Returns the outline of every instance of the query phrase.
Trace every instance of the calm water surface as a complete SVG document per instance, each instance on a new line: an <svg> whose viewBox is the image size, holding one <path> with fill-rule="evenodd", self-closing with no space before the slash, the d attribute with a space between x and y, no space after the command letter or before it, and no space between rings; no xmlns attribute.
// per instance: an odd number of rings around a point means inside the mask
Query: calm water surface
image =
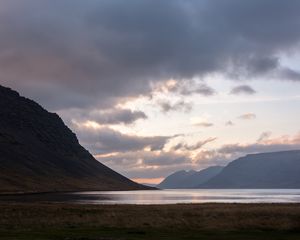
<svg viewBox="0 0 300 240"><path fill-rule="evenodd" d="M270 203L300 203L300 189L295 190L285 189L267 189L251 190L247 189L229 190L204 190L200 189L194 190L176 190L130 191L117 191L95 192L81 192L67 193L45 194L34 194L18 196L0 196L0 202L6 201L23 202L63 202L83 204L168 204L191 203Z"/></svg>

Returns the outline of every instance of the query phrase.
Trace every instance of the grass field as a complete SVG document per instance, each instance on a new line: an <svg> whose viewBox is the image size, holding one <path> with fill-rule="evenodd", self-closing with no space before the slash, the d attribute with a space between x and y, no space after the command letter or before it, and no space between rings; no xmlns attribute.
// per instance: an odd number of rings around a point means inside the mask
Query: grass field
<svg viewBox="0 0 300 240"><path fill-rule="evenodd" d="M0 239L46 240L83 240L144 239L148 240L157 239L210 239L234 239L281 240L285 239L296 240L300 239L300 204L194 204L138 206L134 205L83 205L61 204L0 204Z"/></svg>

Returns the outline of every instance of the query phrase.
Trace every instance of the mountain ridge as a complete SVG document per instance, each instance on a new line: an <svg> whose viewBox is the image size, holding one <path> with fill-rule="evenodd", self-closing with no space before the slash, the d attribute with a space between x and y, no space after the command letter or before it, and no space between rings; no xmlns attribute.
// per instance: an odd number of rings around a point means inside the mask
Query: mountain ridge
<svg viewBox="0 0 300 240"><path fill-rule="evenodd" d="M199 188L215 188L227 189L231 188L235 189L244 188L249 189L254 188L258 189L267 188L273 189L286 188L290 189L295 188L300 188L300 150L292 150L288 151L284 151L265 153L249 154L243 157L237 159L231 162L216 176L205 183L199 184Z"/></svg>
<svg viewBox="0 0 300 240"><path fill-rule="evenodd" d="M85 149L80 144L75 134L67 127L59 116L55 113L51 113L47 111L37 103L27 98L20 96L17 92L5 87L0 86L0 168L0 193L29 192L45 192L95 190L130 190L147 189L149 188L136 183L115 172L98 161Z"/></svg>
<svg viewBox="0 0 300 240"><path fill-rule="evenodd" d="M213 177L220 172L223 168L224 167L218 166L212 166L205 169L203 169L199 171L190 170L190 171L181 170L174 173L165 178L161 183L157 185L158 188L173 189L185 189L183 188L189 189L196 188L200 183L204 183L205 182L209 179Z"/></svg>

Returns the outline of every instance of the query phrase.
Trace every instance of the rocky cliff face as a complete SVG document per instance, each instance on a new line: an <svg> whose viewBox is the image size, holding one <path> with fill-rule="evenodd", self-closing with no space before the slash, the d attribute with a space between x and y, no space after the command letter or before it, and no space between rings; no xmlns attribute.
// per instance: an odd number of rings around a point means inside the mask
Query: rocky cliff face
<svg viewBox="0 0 300 240"><path fill-rule="evenodd" d="M144 189L145 187L135 183L117 173L95 160L91 154L80 145L75 134L66 126L57 114L48 112L35 102L26 98L22 97L16 92L4 87L0 86L0 192L37 192L60 191L99 190L115 190Z"/></svg>

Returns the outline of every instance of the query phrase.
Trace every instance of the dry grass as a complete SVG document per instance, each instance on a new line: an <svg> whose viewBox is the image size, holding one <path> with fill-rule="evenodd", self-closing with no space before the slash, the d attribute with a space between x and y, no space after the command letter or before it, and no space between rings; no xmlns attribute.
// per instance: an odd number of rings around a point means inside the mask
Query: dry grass
<svg viewBox="0 0 300 240"><path fill-rule="evenodd" d="M88 227L131 228L149 228L160 229L164 228L173 229L208 230L237 231L245 230L250 231L265 230L300 231L300 204L195 204L146 206L136 205L87 205L54 204L0 204L0 227L6 229L36 227L55 227L59 226Z"/></svg>

